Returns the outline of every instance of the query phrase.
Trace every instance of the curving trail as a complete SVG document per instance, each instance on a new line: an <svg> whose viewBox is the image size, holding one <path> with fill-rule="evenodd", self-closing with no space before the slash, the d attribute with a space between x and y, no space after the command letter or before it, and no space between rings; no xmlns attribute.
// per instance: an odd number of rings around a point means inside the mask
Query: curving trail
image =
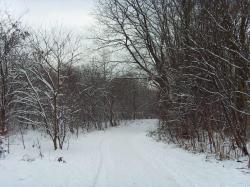
<svg viewBox="0 0 250 187"><path fill-rule="evenodd" d="M156 142L149 137L146 136L146 132L154 127L152 124L156 122L148 120L148 123L140 121L135 121L128 125L116 128L109 129L102 134L103 139L100 149L101 169L97 171L98 178L97 176L94 181L95 187L115 187L119 186L126 187L198 187L244 187L248 185L250 186L250 177L233 168L227 169L216 163L209 163L205 161L204 157L198 155L194 155L178 148L174 148L174 146Z"/></svg>
<svg viewBox="0 0 250 187"><path fill-rule="evenodd" d="M156 120L139 120L133 121L116 128L111 128L105 131L93 132L86 135L82 135L79 139L71 139L70 150L56 151L50 150L51 146L51 142L46 139L41 140L41 144L44 157L41 161L38 156L38 152L30 145L38 138L34 134L26 135L26 150L22 150L20 146L12 147L13 154L9 155L5 160L0 160L0 186L7 187L106 187L250 187L250 174L244 174L233 167L222 167L224 163L206 162L203 155L195 155L178 148L173 145L169 145L154 141L152 138L146 136L148 130L155 128ZM21 156L25 154L29 154L37 159L33 162L28 163L20 160ZM57 156L62 156L66 160L65 164L56 162ZM233 161L228 162L233 164Z"/></svg>

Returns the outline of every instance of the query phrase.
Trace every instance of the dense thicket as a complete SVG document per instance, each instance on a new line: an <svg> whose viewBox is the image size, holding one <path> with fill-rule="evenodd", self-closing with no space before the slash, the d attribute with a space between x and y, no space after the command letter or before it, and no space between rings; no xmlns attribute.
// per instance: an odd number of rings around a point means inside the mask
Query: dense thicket
<svg viewBox="0 0 250 187"><path fill-rule="evenodd" d="M250 27L249 18L250 2L246 0L200 0L100 0L97 15L104 28L104 32L97 38L102 46L113 46L127 53L130 57L128 63L136 64L142 71L148 75L158 88L159 92L158 106L160 110L161 124L156 133L162 138L167 138L188 148L215 153L222 158L229 156L248 155L247 143L249 123L249 87L250 39L249 31Z"/></svg>

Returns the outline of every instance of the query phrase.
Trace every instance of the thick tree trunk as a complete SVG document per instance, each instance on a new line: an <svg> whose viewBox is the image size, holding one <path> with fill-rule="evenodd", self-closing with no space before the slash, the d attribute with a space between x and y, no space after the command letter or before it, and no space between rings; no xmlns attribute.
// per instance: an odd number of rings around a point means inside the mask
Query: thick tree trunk
<svg viewBox="0 0 250 187"><path fill-rule="evenodd" d="M7 133L6 122L6 113L4 108L2 108L0 112L1 112L0 117L0 135L5 135Z"/></svg>
<svg viewBox="0 0 250 187"><path fill-rule="evenodd" d="M54 137L53 140L54 150L57 150L58 146L57 145L57 137Z"/></svg>
<svg viewBox="0 0 250 187"><path fill-rule="evenodd" d="M54 147L55 151L58 147L57 145L58 133L59 130L58 127L57 110L57 97L55 94L53 103L54 105L54 112L53 110L54 114L54 128L53 126L54 134L53 132L54 136L53 139Z"/></svg>

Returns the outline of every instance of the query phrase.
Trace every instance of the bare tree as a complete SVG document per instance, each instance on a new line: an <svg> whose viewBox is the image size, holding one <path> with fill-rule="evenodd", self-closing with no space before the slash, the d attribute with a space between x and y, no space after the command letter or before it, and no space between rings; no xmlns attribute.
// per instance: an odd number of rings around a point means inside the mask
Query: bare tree
<svg viewBox="0 0 250 187"><path fill-rule="evenodd" d="M28 93L26 93L26 99L34 112L29 113L35 115L31 118L23 118L27 122L31 122L41 126L45 127L46 131L53 141L54 149L63 148L63 144L69 127L69 118L71 113L74 112L65 102L69 99L65 93L66 83L70 84L69 80L73 65L80 60L80 43L79 39L68 33L64 33L61 29L60 31L52 31L51 33L47 34L36 35L31 41L31 47L32 51L31 60L34 62L29 69L23 69L23 73L28 82L29 88Z"/></svg>
<svg viewBox="0 0 250 187"><path fill-rule="evenodd" d="M210 151L214 152L222 157L231 153L237 147L244 155L249 155L246 145L246 134L249 123L249 95L246 84L249 78L249 1L245 0L237 1L208 1L178 0L171 1L151 0L140 1L136 0L100 0L97 12L97 18L104 28L103 36L96 37L102 47L114 47L128 53L131 58L126 63L135 64L155 82L159 89L158 102L162 122L158 132L168 136L171 140L184 146L203 150L210 146ZM221 148L222 142L231 142L227 148Z"/></svg>
<svg viewBox="0 0 250 187"><path fill-rule="evenodd" d="M15 106L13 102L14 92L16 88L16 84L18 77L19 79L18 72L18 68L21 63L23 63L21 53L22 48L25 40L29 34L28 32L24 31L21 27L20 23L17 21L13 21L8 15L3 17L0 21L0 134L4 134L7 133L8 126L11 121L13 122L13 117L12 113Z"/></svg>

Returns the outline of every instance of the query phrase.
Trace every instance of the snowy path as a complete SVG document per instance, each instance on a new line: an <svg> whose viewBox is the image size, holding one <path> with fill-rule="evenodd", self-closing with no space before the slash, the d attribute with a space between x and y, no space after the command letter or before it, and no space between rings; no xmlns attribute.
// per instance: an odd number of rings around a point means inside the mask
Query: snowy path
<svg viewBox="0 0 250 187"><path fill-rule="evenodd" d="M104 132L94 132L80 138L75 142L71 143L70 150L66 151L49 151L45 148L51 144L43 142L42 147L45 157L41 160L37 158L34 162L29 162L19 161L23 154L28 153L35 157L37 154L36 150L29 149L24 151L16 147L16 153L10 155L4 160L0 160L0 186L3 187L250 187L250 175L242 173L234 168L222 167L222 164L205 162L204 156L191 154L183 150L176 148L172 145L168 145L157 142L146 136L146 131L154 126L155 121L150 120L146 121L136 121L128 125L110 129ZM58 163L55 158L62 155L67 163ZM25 141L32 143L32 138Z"/></svg>

